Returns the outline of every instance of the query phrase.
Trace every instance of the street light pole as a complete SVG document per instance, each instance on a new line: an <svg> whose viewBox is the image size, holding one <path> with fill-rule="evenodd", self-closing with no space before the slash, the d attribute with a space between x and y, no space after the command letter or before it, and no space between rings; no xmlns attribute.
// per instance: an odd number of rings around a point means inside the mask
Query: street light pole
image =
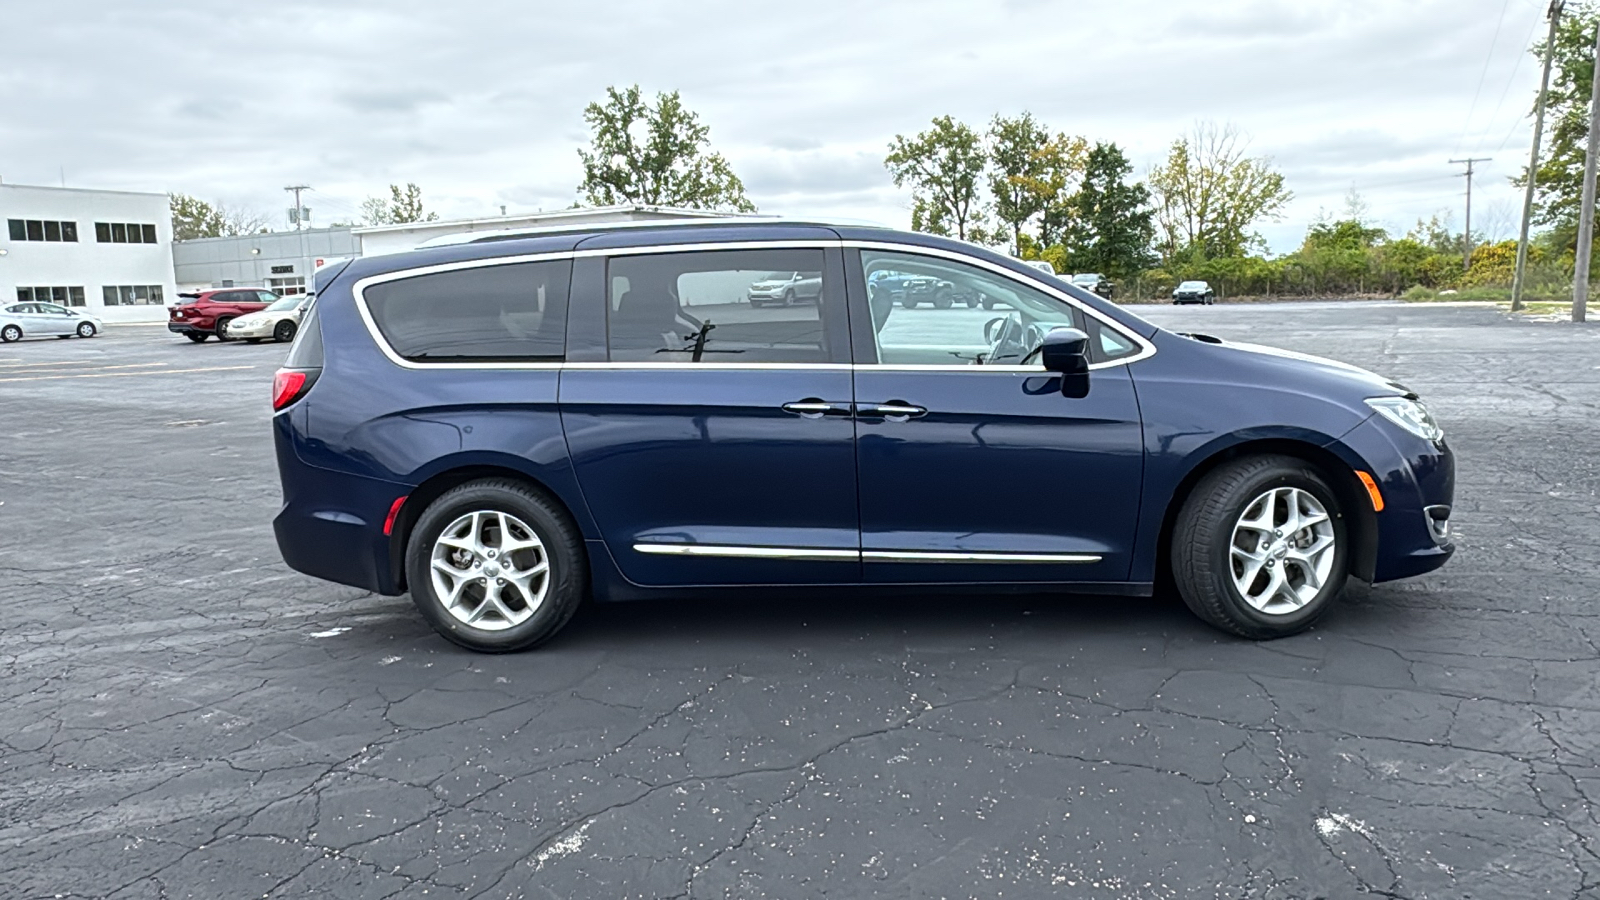
<svg viewBox="0 0 1600 900"><path fill-rule="evenodd" d="M1522 299L1528 250L1528 240L1542 133L1546 98L1554 55L1553 50L1560 17L1564 7L1564 0L1551 0L1548 11L1549 27L1544 58L1541 86L1536 103L1535 123L1529 164L1526 176L1526 185L1512 293L1511 311L1519 311L1523 308Z"/></svg>

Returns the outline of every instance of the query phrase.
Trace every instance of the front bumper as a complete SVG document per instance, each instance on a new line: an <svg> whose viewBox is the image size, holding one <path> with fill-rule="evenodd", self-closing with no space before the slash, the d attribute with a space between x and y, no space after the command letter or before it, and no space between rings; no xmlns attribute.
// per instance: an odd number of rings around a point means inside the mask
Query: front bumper
<svg viewBox="0 0 1600 900"><path fill-rule="evenodd" d="M1381 582L1419 575L1442 567L1456 550L1449 519L1454 500L1455 466L1453 453L1443 441L1437 444L1412 436L1374 414L1346 435L1340 442L1360 458L1360 464L1375 478L1384 501L1384 510L1375 514L1378 532L1372 581Z"/></svg>

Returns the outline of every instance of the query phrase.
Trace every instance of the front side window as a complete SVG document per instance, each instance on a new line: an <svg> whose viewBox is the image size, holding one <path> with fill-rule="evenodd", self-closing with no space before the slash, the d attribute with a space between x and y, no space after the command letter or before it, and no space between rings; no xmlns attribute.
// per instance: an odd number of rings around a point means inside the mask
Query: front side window
<svg viewBox="0 0 1600 900"><path fill-rule="evenodd" d="M362 294L375 325L397 355L416 362L559 362L564 358L566 309L571 265L567 260L483 266L407 277L368 286Z"/></svg>
<svg viewBox="0 0 1600 900"><path fill-rule="evenodd" d="M821 249L766 249L668 253L614 257L608 263L608 340L611 360L644 363L743 363L802 364L831 362L848 353L844 346L834 348L825 319L830 305L824 302L824 254Z"/></svg>
<svg viewBox="0 0 1600 900"><path fill-rule="evenodd" d="M1106 361L1138 353L1135 342L1069 303L1021 281L970 264L916 254L862 250L861 257L879 363L889 365L1010 366L1038 364L1038 351L1047 332L1058 327L1078 328L1090 334L1091 361Z"/></svg>

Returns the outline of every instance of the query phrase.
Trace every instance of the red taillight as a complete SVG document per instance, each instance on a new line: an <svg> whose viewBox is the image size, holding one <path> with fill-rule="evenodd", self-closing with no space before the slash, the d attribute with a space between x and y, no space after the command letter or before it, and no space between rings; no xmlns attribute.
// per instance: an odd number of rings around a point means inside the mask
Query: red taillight
<svg viewBox="0 0 1600 900"><path fill-rule="evenodd" d="M280 369L275 374L274 378L272 403L274 411L281 410L299 397L306 385L307 373L303 371Z"/></svg>
<svg viewBox="0 0 1600 900"><path fill-rule="evenodd" d="M382 533L386 536L390 536L399 513L403 505L407 498L407 495L402 495L393 502L385 520Z"/></svg>

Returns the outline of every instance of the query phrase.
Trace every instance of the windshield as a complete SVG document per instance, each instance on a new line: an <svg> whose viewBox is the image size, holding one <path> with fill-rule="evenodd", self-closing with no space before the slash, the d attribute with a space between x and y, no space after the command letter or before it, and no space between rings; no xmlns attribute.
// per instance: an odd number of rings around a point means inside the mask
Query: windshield
<svg viewBox="0 0 1600 900"><path fill-rule="evenodd" d="M1205 282L1195 281L1186 281L1179 284L1179 289L1202 289L1206 286Z"/></svg>
<svg viewBox="0 0 1600 900"><path fill-rule="evenodd" d="M265 308L264 312L274 312L289 311L295 309L304 298L296 296L291 296L280 299Z"/></svg>
<svg viewBox="0 0 1600 900"><path fill-rule="evenodd" d="M1073 276L1072 283L1079 284L1093 283L1099 281L1101 277L1099 274L1080 274Z"/></svg>
<svg viewBox="0 0 1600 900"><path fill-rule="evenodd" d="M794 273L788 272L772 272L762 277L761 281L788 281L793 277Z"/></svg>

